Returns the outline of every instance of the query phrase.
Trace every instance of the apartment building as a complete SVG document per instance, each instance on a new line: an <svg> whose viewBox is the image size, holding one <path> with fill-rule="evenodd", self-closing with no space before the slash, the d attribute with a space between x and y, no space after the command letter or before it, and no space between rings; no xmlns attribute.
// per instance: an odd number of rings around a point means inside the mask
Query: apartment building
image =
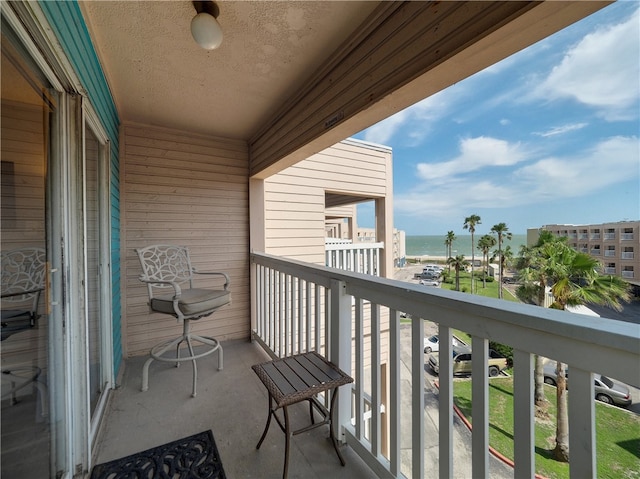
<svg viewBox="0 0 640 479"><path fill-rule="evenodd" d="M589 254L601 261L603 274L610 274L619 276L635 285L640 285L640 221L623 221L619 222L582 225L560 224L546 225L539 229L528 230L527 244L533 244L540 230L551 231L554 235L568 238L568 244L578 251Z"/></svg>

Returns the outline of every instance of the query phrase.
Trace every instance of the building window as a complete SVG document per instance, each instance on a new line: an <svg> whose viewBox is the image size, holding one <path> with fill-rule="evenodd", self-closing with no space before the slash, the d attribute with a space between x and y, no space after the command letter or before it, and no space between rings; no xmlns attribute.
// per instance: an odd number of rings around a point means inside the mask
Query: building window
<svg viewBox="0 0 640 479"><path fill-rule="evenodd" d="M591 238L592 240L596 239L600 239L600 229L598 228L591 230Z"/></svg>
<svg viewBox="0 0 640 479"><path fill-rule="evenodd" d="M609 263L605 263L604 272L607 274L616 274L616 263L608 262Z"/></svg>
<svg viewBox="0 0 640 479"><path fill-rule="evenodd" d="M622 277L625 278L634 278L634 267L632 266L624 266L622 270Z"/></svg>
<svg viewBox="0 0 640 479"><path fill-rule="evenodd" d="M604 237L605 240L610 240L615 239L615 229L611 228L609 228L605 230Z"/></svg>
<svg viewBox="0 0 640 479"><path fill-rule="evenodd" d="M634 239L633 228L624 228L621 234L621 239L624 240L632 240Z"/></svg>
<svg viewBox="0 0 640 479"><path fill-rule="evenodd" d="M634 259L634 248L632 247L624 247L624 251L621 254L621 258L624 259Z"/></svg>

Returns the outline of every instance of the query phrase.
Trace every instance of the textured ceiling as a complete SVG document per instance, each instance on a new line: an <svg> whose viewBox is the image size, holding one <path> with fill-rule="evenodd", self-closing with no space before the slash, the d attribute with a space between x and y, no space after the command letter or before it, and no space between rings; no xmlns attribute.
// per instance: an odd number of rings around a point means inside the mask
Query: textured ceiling
<svg viewBox="0 0 640 479"><path fill-rule="evenodd" d="M249 139L291 93L297 90L378 4L378 2L335 1L319 2L277 2L245 1L217 2L220 12L218 19L225 35L221 48L211 51L202 50L193 40L190 33L190 22L196 11L190 1L89 1L80 4L97 49L122 120L174 128L232 138Z"/></svg>

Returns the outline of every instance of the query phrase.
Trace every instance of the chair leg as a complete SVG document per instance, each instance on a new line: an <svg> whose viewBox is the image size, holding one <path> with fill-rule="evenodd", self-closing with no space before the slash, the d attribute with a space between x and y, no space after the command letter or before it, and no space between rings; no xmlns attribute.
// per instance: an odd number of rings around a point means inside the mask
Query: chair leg
<svg viewBox="0 0 640 479"><path fill-rule="evenodd" d="M331 404L329 413L330 417L329 424L329 429L330 437L332 441L333 445L342 466L345 466L345 461L338 447L337 440L334 433L334 408L336 400L338 393L338 388L334 388L332 392Z"/></svg>
<svg viewBox="0 0 640 479"><path fill-rule="evenodd" d="M149 367L151 363L154 359L155 358L152 357L148 358L143 367L142 376L142 381L141 392L142 390L144 392L148 390L148 375Z"/></svg>
<svg viewBox="0 0 640 479"><path fill-rule="evenodd" d="M163 345L157 345L162 347L156 351L152 350L151 357L148 358L143 367L142 384L141 391L148 391L148 372L151 362L155 359L154 356L160 356L175 345L184 340L181 338L177 338L176 340L170 341Z"/></svg>
<svg viewBox="0 0 640 479"><path fill-rule="evenodd" d="M197 366L196 361L194 358L192 361L192 377L193 381L192 392L192 397L196 397L197 372ZM195 356L190 336L186 335L186 340L188 347L191 358Z"/></svg>
<svg viewBox="0 0 640 479"><path fill-rule="evenodd" d="M261 437L255 449L259 449L266 436L269 429L270 424L273 412L272 407L272 397L270 393L269 394L268 415L267 422Z"/></svg>
<svg viewBox="0 0 640 479"><path fill-rule="evenodd" d="M288 411L288 407L284 405L283 409L285 425L285 458L283 475L283 479L287 479L288 471L289 453L291 434L289 419Z"/></svg>

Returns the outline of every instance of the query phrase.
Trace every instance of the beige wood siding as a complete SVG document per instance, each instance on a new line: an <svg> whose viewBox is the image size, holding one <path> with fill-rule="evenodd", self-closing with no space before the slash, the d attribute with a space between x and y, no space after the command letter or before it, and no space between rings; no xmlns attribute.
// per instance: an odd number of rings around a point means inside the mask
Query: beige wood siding
<svg viewBox="0 0 640 479"><path fill-rule="evenodd" d="M137 279L141 269L134 249L157 243L181 244L189 247L195 268L205 271L226 271L231 277L232 304L223 308L210 317L193 323L193 329L200 334L225 340L250 337L250 297L248 252L249 248L248 171L248 150L245 142L197 135L173 130L129 124L122 127L121 152L123 176L123 249L124 347L126 356L146 354L151 347L162 340L177 336L182 330L172 317L148 313L146 287ZM215 284L215 280L202 279L197 285L204 287Z"/></svg>
<svg viewBox="0 0 640 479"><path fill-rule="evenodd" d="M352 140L345 140L265 180L265 252L276 255L292 258L317 264L324 264L325 260L325 193L354 196L354 202L366 198L375 198L384 197L387 193L387 175L393 174L388 168L391 149L379 147Z"/></svg>

